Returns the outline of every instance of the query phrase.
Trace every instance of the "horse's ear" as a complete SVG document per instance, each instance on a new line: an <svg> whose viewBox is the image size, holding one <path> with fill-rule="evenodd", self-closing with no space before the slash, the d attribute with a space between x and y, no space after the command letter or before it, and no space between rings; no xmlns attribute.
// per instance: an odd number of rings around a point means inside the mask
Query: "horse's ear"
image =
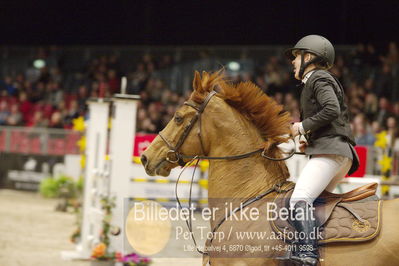
<svg viewBox="0 0 399 266"><path fill-rule="evenodd" d="M204 71L202 73L202 88L207 88L209 86L209 82L210 76L208 72Z"/></svg>
<svg viewBox="0 0 399 266"><path fill-rule="evenodd" d="M193 82L193 89L196 90L202 90L201 79L200 73L197 71L195 71Z"/></svg>

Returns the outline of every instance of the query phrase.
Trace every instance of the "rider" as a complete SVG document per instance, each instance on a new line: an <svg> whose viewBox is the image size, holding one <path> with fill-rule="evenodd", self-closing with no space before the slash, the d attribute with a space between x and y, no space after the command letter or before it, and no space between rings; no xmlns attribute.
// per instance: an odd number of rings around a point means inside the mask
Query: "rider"
<svg viewBox="0 0 399 266"><path fill-rule="evenodd" d="M325 190L332 192L338 183L347 173L351 174L356 170L359 164L358 157L354 148L355 144L349 123L349 115L347 106L344 100L344 90L339 81L327 71L334 63L335 53L333 45L324 37L317 35L308 35L299 40L294 47L286 51L286 55L291 58L294 69L294 77L302 82L303 87L300 99L301 113L301 122L294 123L291 129L293 136L304 135L307 140L300 147L310 158L297 180L296 185L290 200L290 206L295 214L301 213L303 219L292 220L291 222L298 232L304 232L305 239L296 238L296 251L292 254L291 259L304 265L317 265L319 257L317 241L310 232L317 230L312 206L315 199Z"/></svg>

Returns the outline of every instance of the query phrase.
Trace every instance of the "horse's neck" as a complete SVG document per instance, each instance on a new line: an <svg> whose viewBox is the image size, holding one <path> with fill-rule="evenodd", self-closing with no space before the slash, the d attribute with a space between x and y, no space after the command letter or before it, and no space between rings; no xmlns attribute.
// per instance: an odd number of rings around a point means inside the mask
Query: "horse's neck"
<svg viewBox="0 0 399 266"><path fill-rule="evenodd" d="M271 188L274 184L279 183L287 178L287 172L283 168L287 167L281 163L269 161L257 154L248 158L236 160L216 160L210 162L209 179L209 189L208 198L246 198L255 196ZM256 150L262 147L263 141L257 129L248 121L239 115L233 128L229 129L230 132L224 132L223 137L219 137L217 144L212 145L210 153L211 156L217 156L236 155Z"/></svg>

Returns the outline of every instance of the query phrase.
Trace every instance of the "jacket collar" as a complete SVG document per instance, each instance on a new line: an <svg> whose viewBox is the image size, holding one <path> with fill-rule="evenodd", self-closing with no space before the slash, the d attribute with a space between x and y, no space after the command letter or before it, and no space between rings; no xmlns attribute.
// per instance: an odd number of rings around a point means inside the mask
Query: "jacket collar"
<svg viewBox="0 0 399 266"><path fill-rule="evenodd" d="M302 83L305 84L306 84L307 81L310 77L315 71L316 70L312 70L310 71L306 74L302 80Z"/></svg>

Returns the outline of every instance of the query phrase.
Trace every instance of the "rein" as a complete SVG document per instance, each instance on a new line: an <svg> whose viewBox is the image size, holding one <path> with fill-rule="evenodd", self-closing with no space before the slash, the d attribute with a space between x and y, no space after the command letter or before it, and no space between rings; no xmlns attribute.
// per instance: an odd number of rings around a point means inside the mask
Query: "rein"
<svg viewBox="0 0 399 266"><path fill-rule="evenodd" d="M230 211L228 215L224 216L222 220L212 229L212 238L207 240L205 246L207 243L211 244L213 240L214 233L218 230L225 220L227 220L230 216L238 211L240 211L249 205L263 198L273 192L281 193L289 190L283 189L284 183L288 182L286 181L275 185L269 189L262 193L256 196L245 201L238 207ZM176 181L175 188L175 194L176 200L181 210L182 206L177 192L178 184L182 174L187 168L191 163L197 160L191 179L190 185L188 206L191 208L192 202L192 186L195 173L200 159L196 157L190 161L190 163L185 165L179 175ZM198 247L192 227L192 215L191 217L192 212L189 212L188 217L184 214L186 219L185 221L188 228L194 244L196 249L199 254L209 256L209 252L201 251Z"/></svg>
<svg viewBox="0 0 399 266"><path fill-rule="evenodd" d="M303 155L304 153L300 152L296 152L296 148L295 141L294 142L295 147L292 150L287 157L281 158L273 158L266 155L267 150L262 148L257 150L242 154L237 155L219 156L192 155L185 155L180 153L179 150L188 136L197 121L199 122L198 136L200 141L202 153L205 154L201 131L201 116L207 105L213 96L218 92L212 90L207 96L202 104L198 107L192 103L186 102L183 104L194 108L196 111L196 113L190 122L185 128L176 145L174 146L160 132L159 135L169 149L166 156L166 161L172 163L176 163L183 167L187 164L183 159L194 159L221 160L234 160L247 158L255 154L259 154L264 158L274 161L281 161L286 160L290 158L295 154L299 154Z"/></svg>
<svg viewBox="0 0 399 266"><path fill-rule="evenodd" d="M288 156L283 158L274 158L270 157L265 154L266 150L262 148L257 150L250 152L238 155L226 156L215 157L209 156L198 156L180 155L181 158L186 159L194 159L221 160L233 160L246 158L258 153L264 158L265 158L272 161L282 161L286 160L290 158L294 155L306 155L302 152L296 152L294 148L294 152L290 152Z"/></svg>
<svg viewBox="0 0 399 266"><path fill-rule="evenodd" d="M238 211L240 211L249 205L263 198L269 194L273 192L275 192L280 193L290 191L282 188L284 184L286 181L283 182L278 184L276 184L271 188L260 194L241 203L239 207L237 207L233 210L231 210L228 216L224 216L222 220L218 223L212 231L212 236L223 223L225 220ZM213 239L214 238L210 239L209 243L212 243Z"/></svg>

